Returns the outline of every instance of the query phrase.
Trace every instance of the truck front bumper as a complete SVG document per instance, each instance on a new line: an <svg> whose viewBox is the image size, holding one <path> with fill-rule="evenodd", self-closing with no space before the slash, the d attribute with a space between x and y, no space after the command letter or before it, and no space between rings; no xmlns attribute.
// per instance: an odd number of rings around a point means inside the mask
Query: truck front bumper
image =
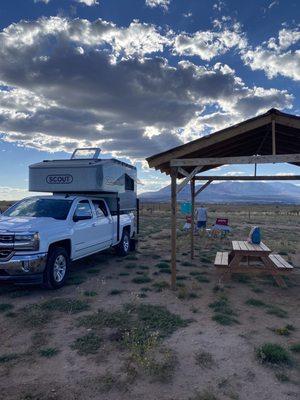
<svg viewBox="0 0 300 400"><path fill-rule="evenodd" d="M45 268L47 259L47 253L38 253L40 254L28 255L15 255L9 260L4 262L0 260L0 282L27 283L42 283L43 279L43 272Z"/></svg>

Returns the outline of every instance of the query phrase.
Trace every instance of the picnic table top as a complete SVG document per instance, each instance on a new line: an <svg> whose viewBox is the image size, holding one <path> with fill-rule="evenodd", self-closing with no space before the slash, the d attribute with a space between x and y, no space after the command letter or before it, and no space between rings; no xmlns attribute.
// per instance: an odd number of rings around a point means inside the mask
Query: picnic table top
<svg viewBox="0 0 300 400"><path fill-rule="evenodd" d="M232 241L232 247L234 251L251 252L265 252L271 253L271 250L262 242L259 244L254 244L247 241Z"/></svg>

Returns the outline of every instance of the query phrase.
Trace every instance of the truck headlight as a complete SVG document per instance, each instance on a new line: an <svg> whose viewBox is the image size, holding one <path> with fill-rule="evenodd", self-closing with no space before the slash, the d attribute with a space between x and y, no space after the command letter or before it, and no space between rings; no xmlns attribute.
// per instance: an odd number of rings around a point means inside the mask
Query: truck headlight
<svg viewBox="0 0 300 400"><path fill-rule="evenodd" d="M15 242L14 246L16 250L39 250L39 246L40 238L39 240L39 235L36 231L36 233L24 234L23 233L19 234L15 234Z"/></svg>

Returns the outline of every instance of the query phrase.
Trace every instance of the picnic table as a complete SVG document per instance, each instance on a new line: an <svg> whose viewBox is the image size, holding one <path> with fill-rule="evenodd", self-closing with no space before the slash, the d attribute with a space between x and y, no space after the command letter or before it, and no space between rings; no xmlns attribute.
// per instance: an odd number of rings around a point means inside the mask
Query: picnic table
<svg viewBox="0 0 300 400"><path fill-rule="evenodd" d="M215 260L215 266L223 271L222 272L221 279L230 279L232 273L263 274L272 275L277 284L282 287L286 287L285 281L283 280L282 275L286 275L293 270L293 266L291 265L278 254L272 254L271 250L263 243L258 244L254 244L247 241L232 241L232 252L217 252Z"/></svg>

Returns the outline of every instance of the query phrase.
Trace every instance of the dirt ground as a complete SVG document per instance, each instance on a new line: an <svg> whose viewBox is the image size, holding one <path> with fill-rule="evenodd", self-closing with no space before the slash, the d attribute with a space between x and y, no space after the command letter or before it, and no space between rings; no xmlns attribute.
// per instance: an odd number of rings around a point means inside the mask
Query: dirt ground
<svg viewBox="0 0 300 400"><path fill-rule="evenodd" d="M300 218L294 208L262 207L223 207L215 205L207 207L211 224L217 216L229 218L233 231L226 239L211 239L201 236L195 236L196 250L195 259L191 261L189 254L189 235L182 232L183 218L178 221L178 290L170 291L169 248L170 237L168 206L152 208L145 206L142 212L140 240L137 252L121 259L111 251L74 263L67 287L56 291L47 291L40 288L0 286L0 399L29 400L45 399L66 400L77 399L138 400L217 400L221 399L246 400L279 400L300 398L300 353L294 349L300 342ZM287 289L278 288L270 277L250 277L238 276L221 288L217 286L217 277L213 262L216 251L230 248L231 241L246 238L252 225L260 225L264 242L294 265L294 271L287 280ZM267 343L277 344L285 348L288 359L280 363L267 362L259 358L261 346ZM224 306L218 319L220 304Z"/></svg>

